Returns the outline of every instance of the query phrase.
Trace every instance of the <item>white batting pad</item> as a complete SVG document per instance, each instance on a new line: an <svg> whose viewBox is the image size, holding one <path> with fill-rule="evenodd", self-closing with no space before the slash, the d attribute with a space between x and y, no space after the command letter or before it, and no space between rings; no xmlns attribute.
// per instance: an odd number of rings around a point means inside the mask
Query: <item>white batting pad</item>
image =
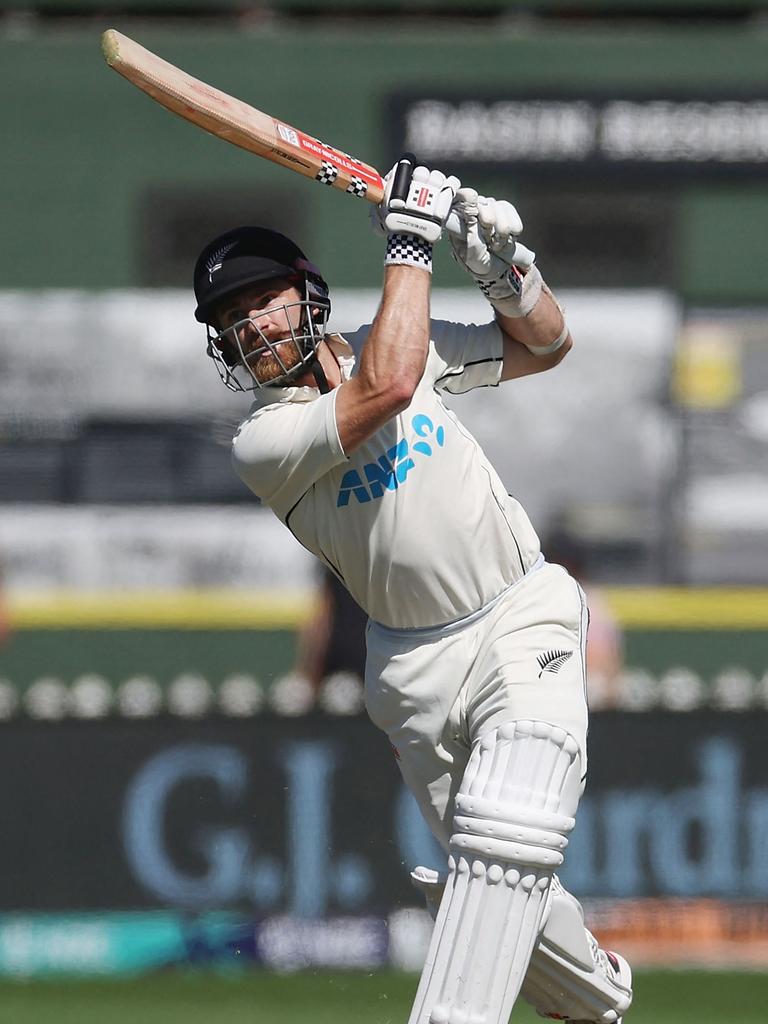
<svg viewBox="0 0 768 1024"><path fill-rule="evenodd" d="M533 953L521 992L542 1016L612 1024L619 1021L632 1002L631 971L624 957L600 950L597 942L584 925L582 908L576 899L563 889L556 877L551 886L550 901L539 943Z"/></svg>
<svg viewBox="0 0 768 1024"><path fill-rule="evenodd" d="M580 759L577 741L565 731L543 722L519 721L506 724L481 739L472 752L457 798L448 878L409 1024L507 1024L539 933L552 873L562 862L580 793Z"/></svg>

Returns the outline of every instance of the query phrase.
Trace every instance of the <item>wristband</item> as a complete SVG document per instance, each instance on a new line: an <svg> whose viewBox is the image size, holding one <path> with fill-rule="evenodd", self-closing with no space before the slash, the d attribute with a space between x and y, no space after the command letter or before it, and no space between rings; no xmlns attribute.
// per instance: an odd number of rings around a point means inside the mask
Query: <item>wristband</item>
<svg viewBox="0 0 768 1024"><path fill-rule="evenodd" d="M401 265L412 266L432 272L432 244L415 235L402 233L393 233L388 235L384 262L384 266Z"/></svg>
<svg viewBox="0 0 768 1024"><path fill-rule="evenodd" d="M543 357L551 354L557 351L564 343L569 333L568 325L564 323L563 329L560 335L550 345L543 347L524 345L534 356Z"/></svg>

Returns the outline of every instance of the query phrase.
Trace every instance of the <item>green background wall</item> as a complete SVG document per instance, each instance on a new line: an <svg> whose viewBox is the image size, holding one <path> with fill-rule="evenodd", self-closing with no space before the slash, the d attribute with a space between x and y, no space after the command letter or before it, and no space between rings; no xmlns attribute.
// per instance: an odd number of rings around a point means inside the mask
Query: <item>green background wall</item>
<svg viewBox="0 0 768 1024"><path fill-rule="evenodd" d="M102 23L97 16L83 28L55 27L0 37L0 78L5 98L0 114L0 222L4 227L0 258L0 288L68 287L107 288L149 283L142 262L142 204L149 189L172 198L185 189L205 220L209 204L235 195L244 212L265 203L278 221L283 213L301 227L296 233L335 286L374 286L380 279L381 246L367 226L366 205L320 187L212 138L167 114L104 66L99 49L99 33L112 24L196 75L385 170L391 158L386 111L390 92L431 87L471 92L546 88L578 95L579 90L698 90L711 96L740 90L746 95L768 94L768 29L670 24L663 28L552 27L528 33L516 23L444 23L425 28L368 22L354 30L347 21L331 28L294 22L262 28L156 28L118 19ZM759 302L768 300L767 192L763 182L702 181L681 185L676 204L676 250L670 286L691 302ZM513 197L525 214L525 193L511 170L472 182L482 189ZM458 272L442 252L437 265L442 285L458 282ZM192 256L208 231L207 220L200 239L181 240Z"/></svg>
<svg viewBox="0 0 768 1024"><path fill-rule="evenodd" d="M0 675L21 691L37 679L53 676L68 685L84 674L97 673L115 686L134 676L149 676L164 687L182 673L202 674L215 689L228 676L242 673L254 676L267 686L293 667L296 637L294 630L139 629L37 629L17 631L0 653ZM675 666L689 668L709 684L722 669L742 667L758 679L768 670L768 640L763 629L630 629L625 634L626 663L629 668L642 669L657 677Z"/></svg>

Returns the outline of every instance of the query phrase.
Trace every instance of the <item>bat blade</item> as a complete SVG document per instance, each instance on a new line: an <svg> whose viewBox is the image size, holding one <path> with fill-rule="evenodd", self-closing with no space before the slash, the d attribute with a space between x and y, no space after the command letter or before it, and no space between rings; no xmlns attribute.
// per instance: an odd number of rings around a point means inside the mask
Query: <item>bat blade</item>
<svg viewBox="0 0 768 1024"><path fill-rule="evenodd" d="M384 191L382 177L376 169L257 109L195 78L112 28L102 35L102 50L107 64L164 107L221 139L322 183L376 203L382 199Z"/></svg>

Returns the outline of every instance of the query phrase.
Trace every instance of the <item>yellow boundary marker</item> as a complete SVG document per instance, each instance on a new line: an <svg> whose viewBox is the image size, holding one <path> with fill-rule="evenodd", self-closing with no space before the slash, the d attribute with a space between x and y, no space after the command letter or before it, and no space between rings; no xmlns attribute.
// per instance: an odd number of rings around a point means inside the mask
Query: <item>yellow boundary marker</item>
<svg viewBox="0 0 768 1024"><path fill-rule="evenodd" d="M700 588L627 588L606 588L604 595L609 606L626 629L710 629L755 630L768 629L768 589Z"/></svg>
<svg viewBox="0 0 768 1024"><path fill-rule="evenodd" d="M293 629L308 616L312 603L312 596L304 592L286 593L217 591L184 591L118 594L65 592L34 595L16 595L9 600L10 621L11 629L211 629L215 630L272 629Z"/></svg>
<svg viewBox="0 0 768 1024"><path fill-rule="evenodd" d="M255 629L293 630L305 620L312 607L312 594L304 591L273 593L262 591L244 593L231 590L211 590L115 594L67 592L9 595L11 629L22 630L49 629L191 629L232 630ZM743 589L723 588L666 588L624 587L603 589L602 596L626 629L685 629L768 630L768 588Z"/></svg>

